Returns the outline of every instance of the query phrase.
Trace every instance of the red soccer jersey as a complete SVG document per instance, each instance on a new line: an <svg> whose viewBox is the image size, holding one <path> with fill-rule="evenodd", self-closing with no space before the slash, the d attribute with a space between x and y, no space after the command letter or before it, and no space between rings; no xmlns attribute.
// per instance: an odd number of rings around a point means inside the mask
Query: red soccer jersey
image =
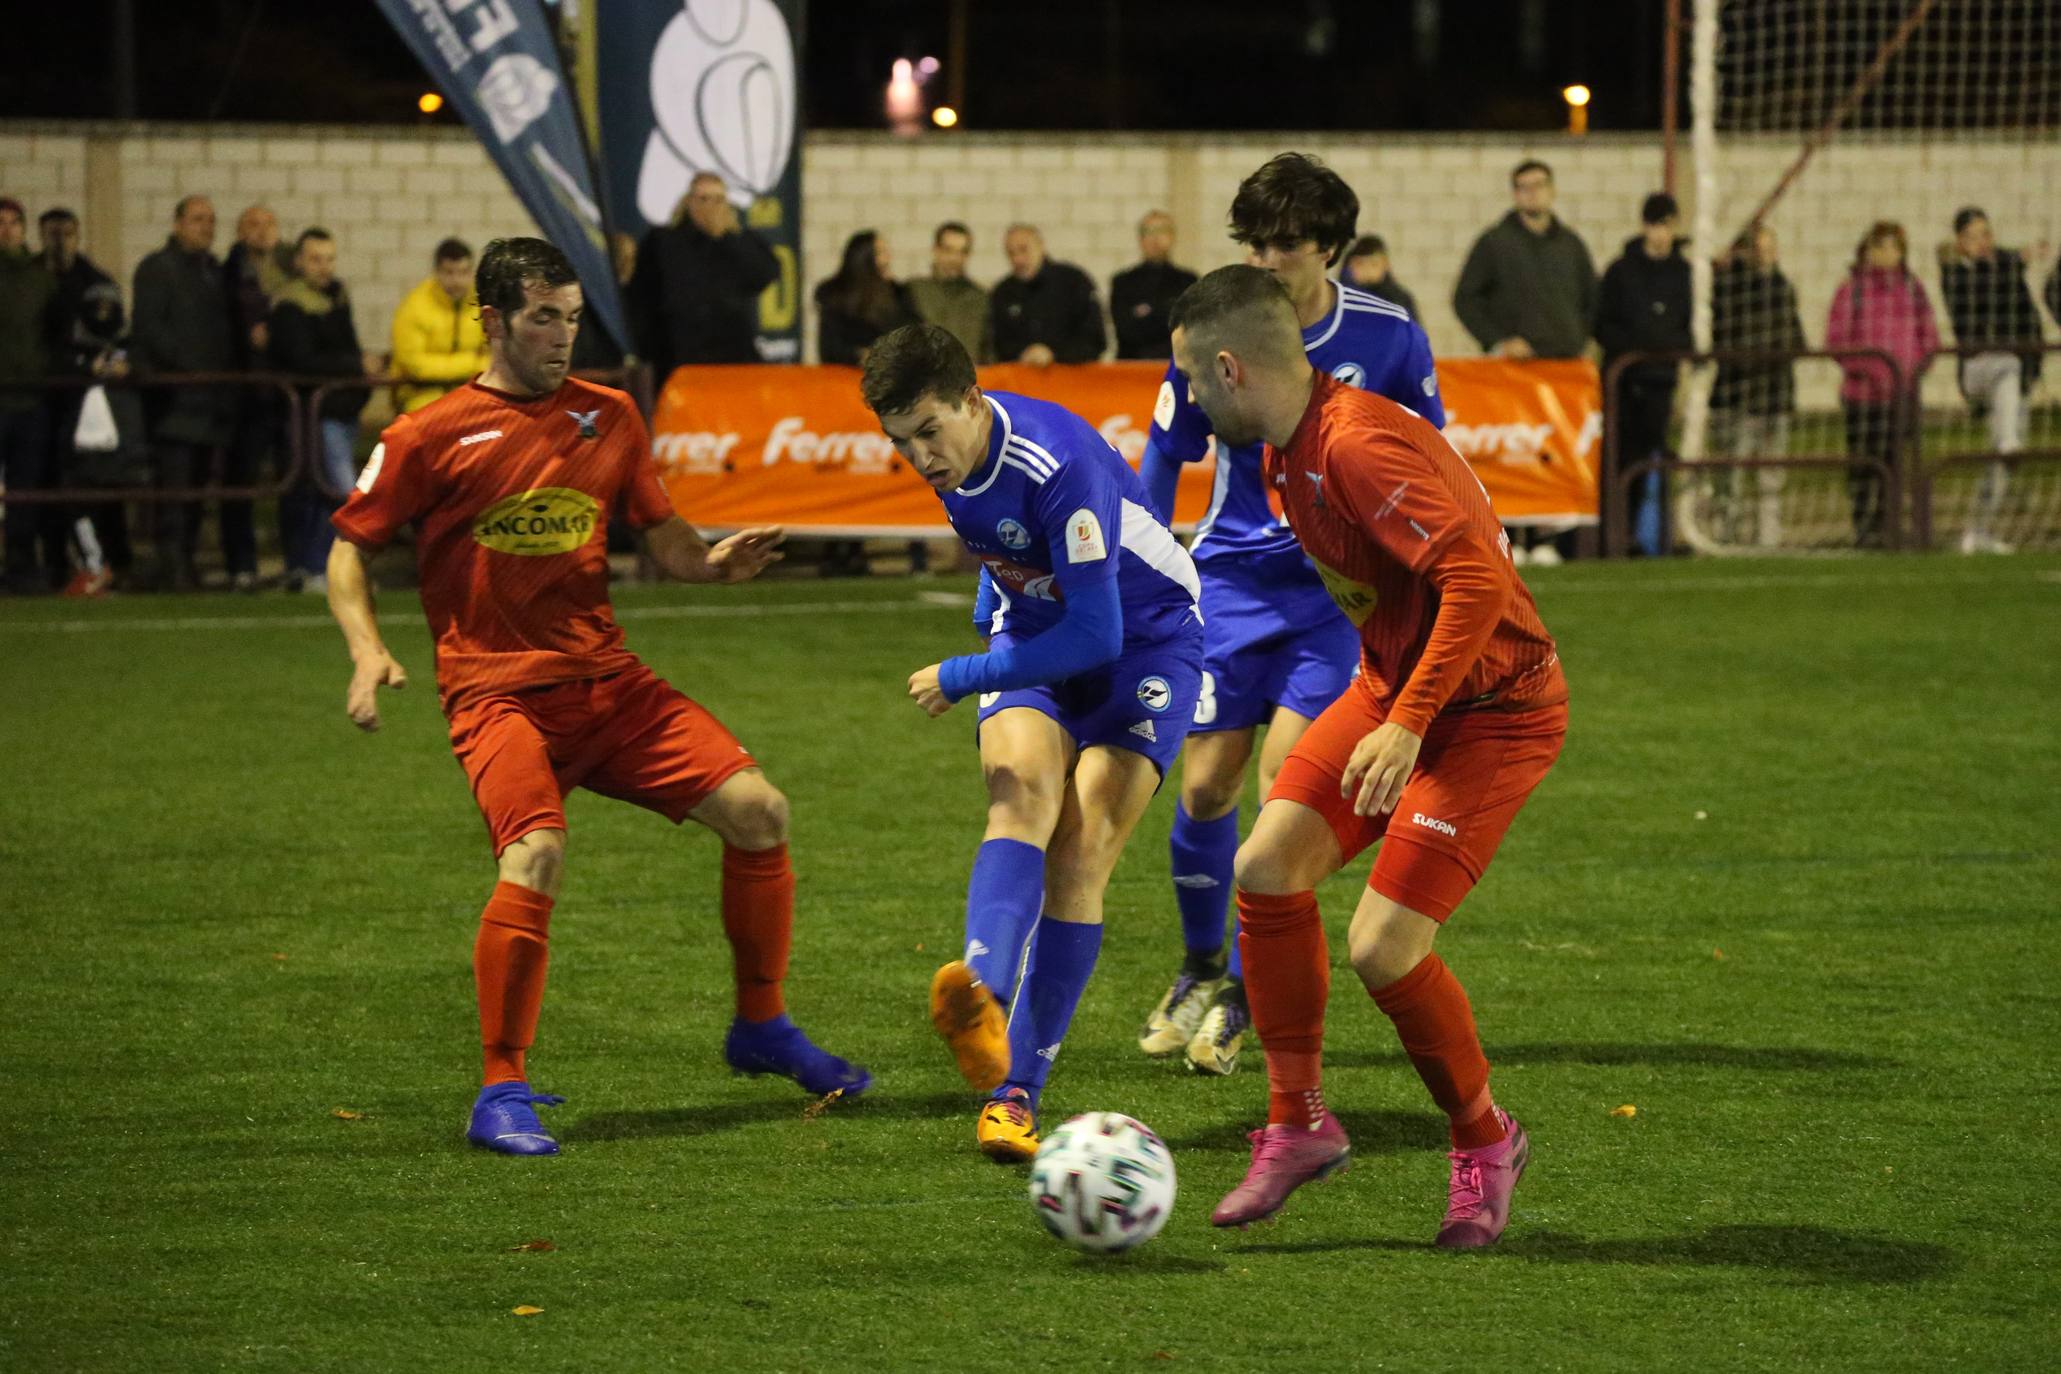
<svg viewBox="0 0 2061 1374"><path fill-rule="evenodd" d="M525 400L471 382L389 426L346 504L332 519L340 535L365 548L381 548L404 524L415 523L422 600L435 645L437 682L445 708L476 692L543 685L615 673L636 663L611 612L605 536L612 508L621 503L632 526L647 529L673 516L673 507L656 477L647 430L631 399L622 392L570 379L549 396Z"/></svg>
<svg viewBox="0 0 2061 1374"><path fill-rule="evenodd" d="M1339 607L1359 629L1363 650L1363 683L1388 718L1421 736L1435 716L1446 710L1523 710L1565 701L1566 687L1554 643L1512 564L1504 535L1478 479L1429 422L1384 397L1336 382L1319 371L1310 402L1285 451L1266 447L1264 472L1294 531Z"/></svg>

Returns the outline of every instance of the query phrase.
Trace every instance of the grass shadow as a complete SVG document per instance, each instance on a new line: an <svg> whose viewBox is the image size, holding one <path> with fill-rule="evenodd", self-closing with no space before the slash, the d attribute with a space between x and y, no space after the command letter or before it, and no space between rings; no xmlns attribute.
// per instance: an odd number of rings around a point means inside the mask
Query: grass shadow
<svg viewBox="0 0 2061 1374"><path fill-rule="evenodd" d="M1448 1143L1447 1119L1434 1113L1378 1110L1336 1112L1350 1139L1356 1156L1445 1149ZM1177 1155L1193 1151L1250 1154L1251 1147L1247 1132L1260 1123L1255 1119L1222 1122L1187 1133L1166 1137L1167 1146Z"/></svg>
<svg viewBox="0 0 2061 1374"><path fill-rule="evenodd" d="M1701 1042L1648 1044L1555 1042L1488 1046L1493 1063L1507 1065L1577 1064L1604 1067L1648 1066L1806 1072L1865 1071L1899 1068L1902 1061L1880 1056L1806 1047L1754 1047ZM1402 1052L1327 1048L1324 1056L1326 1068L1408 1067L1409 1060Z"/></svg>
<svg viewBox="0 0 2061 1374"><path fill-rule="evenodd" d="M766 1122L803 1120L809 1109L809 1100L783 1096L775 1099L699 1104L667 1108L595 1112L572 1123L558 1133L564 1141L607 1141L709 1134ZM917 1096L872 1094L850 1102L835 1102L816 1119L826 1121L843 1118L892 1119L945 1118L971 1115L979 1100L961 1092Z"/></svg>
<svg viewBox="0 0 2061 1374"><path fill-rule="evenodd" d="M1485 1253L1528 1261L1632 1265L1662 1268L1733 1268L1781 1273L1800 1283L1861 1285L1926 1283L1948 1277L1962 1265L1959 1253L1946 1246L1806 1225L1737 1225L1712 1227L1692 1235L1593 1240L1554 1231L1519 1232ZM1429 1243L1388 1238L1358 1238L1341 1240L1250 1244L1241 1251L1284 1254L1360 1250L1430 1252Z"/></svg>

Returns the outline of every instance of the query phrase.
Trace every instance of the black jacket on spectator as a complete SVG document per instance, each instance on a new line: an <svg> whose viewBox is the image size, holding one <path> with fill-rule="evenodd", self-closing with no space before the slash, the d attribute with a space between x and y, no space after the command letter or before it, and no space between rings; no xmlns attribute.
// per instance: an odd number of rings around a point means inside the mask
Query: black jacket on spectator
<svg viewBox="0 0 2061 1374"><path fill-rule="evenodd" d="M131 361L140 374L234 371L238 361L220 264L210 252L187 252L169 237L165 246L141 260L134 273L130 345ZM236 410L236 391L226 387L198 387L145 393L153 439L176 443L216 445L228 442Z"/></svg>
<svg viewBox="0 0 2061 1374"><path fill-rule="evenodd" d="M1356 284L1358 289L1402 307L1421 325L1421 315L1413 294L1399 283L1392 272L1379 282L1365 285Z"/></svg>
<svg viewBox="0 0 2061 1374"><path fill-rule="evenodd" d="M1481 235L1470 251L1454 290L1453 305L1458 318L1486 351L1510 336L1525 338L1539 358L1569 358L1579 356L1590 334L1597 303L1597 281L1589 252L1580 237L1556 216L1543 234L1533 234L1513 209Z"/></svg>
<svg viewBox="0 0 2061 1374"><path fill-rule="evenodd" d="M1647 254L1642 237L1629 239L1622 256L1610 265L1601 280L1594 325L1595 336L1602 349L1606 373L1613 359L1631 352L1687 351L1693 348L1691 321L1691 269L1678 241L1665 258L1656 259ZM1672 384L1679 365L1673 362L1635 363L1628 372L1646 384Z"/></svg>
<svg viewBox="0 0 2061 1374"><path fill-rule="evenodd" d="M2043 333L2038 308L2025 281L2025 264L2018 252L1998 248L1988 261L1976 261L1955 254L1942 258L1940 288L1958 344L1965 347L1999 346L2001 352L2013 345L2043 343ZM2024 384L2029 390L2040 374L2041 355L2035 351L2023 357Z"/></svg>
<svg viewBox="0 0 2061 1374"><path fill-rule="evenodd" d="M347 292L339 279L322 291L300 277L293 279L274 299L269 324L269 351L273 364L282 371L303 375L342 378L363 378L364 361ZM366 389L355 386L326 392L320 406L321 419L355 419L366 403Z"/></svg>
<svg viewBox="0 0 2061 1374"><path fill-rule="evenodd" d="M626 290L626 306L638 352L653 365L660 387L673 368L684 364L751 363L762 361L757 347L758 295L781 275L777 258L762 239L745 229L715 239L686 220L677 225L656 227L647 232L639 246L634 273Z"/></svg>
<svg viewBox="0 0 2061 1374"><path fill-rule="evenodd" d="M58 285L41 261L24 250L0 254L0 381L36 381L49 373L54 360L49 356L57 333L55 299ZM43 405L46 398L34 389L0 389L0 411L19 412L34 410Z"/></svg>
<svg viewBox="0 0 2061 1374"><path fill-rule="evenodd" d="M1099 360L1107 344L1106 330L1093 283L1084 271L1070 264L1048 259L1037 274L1027 281L1008 275L991 290L989 304L992 345L997 362L1015 362L1030 345L1041 343L1051 349L1058 363L1080 363Z"/></svg>
<svg viewBox="0 0 2061 1374"><path fill-rule="evenodd" d="M273 297L293 279L293 250L283 243L275 246L267 261L261 260L241 241L232 246L223 263L223 276L232 323L236 326L233 337L241 367L258 370L268 366L265 354L251 345L251 328L270 319Z"/></svg>
<svg viewBox="0 0 2061 1374"><path fill-rule="evenodd" d="M2043 288L2043 298L2051 315L2061 322L2061 257L2057 257L2055 265L2048 275Z"/></svg>
<svg viewBox="0 0 2061 1374"><path fill-rule="evenodd" d="M818 358L824 364L860 366L860 351L869 347L882 335L902 326L921 322L907 287L899 283L894 284L890 308L872 319L854 311L834 294L832 282L823 282L815 289L814 298L818 313Z"/></svg>
<svg viewBox="0 0 2061 1374"><path fill-rule="evenodd" d="M1715 268L1712 285L1712 346L1714 351L1799 351L1807 347L1793 286L1777 266L1762 270L1741 255ZM1714 409L1736 409L1759 416L1793 413L1795 406L1794 369L1790 362L1719 362L1708 404Z"/></svg>
<svg viewBox="0 0 2061 1374"><path fill-rule="evenodd" d="M1182 292L1198 280L1197 274L1168 263L1143 262L1111 277L1110 306L1119 359L1170 359L1170 328L1168 320L1172 305Z"/></svg>

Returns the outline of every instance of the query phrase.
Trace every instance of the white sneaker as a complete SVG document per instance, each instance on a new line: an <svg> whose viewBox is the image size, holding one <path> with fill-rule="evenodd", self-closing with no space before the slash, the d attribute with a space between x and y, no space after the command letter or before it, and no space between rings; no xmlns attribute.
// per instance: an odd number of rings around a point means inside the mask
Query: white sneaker
<svg viewBox="0 0 2061 1374"><path fill-rule="evenodd" d="M1139 1047L1148 1057L1163 1058L1182 1051L1195 1035L1216 994L1226 983L1226 978L1199 979L1183 971L1149 1015L1139 1037Z"/></svg>
<svg viewBox="0 0 2061 1374"><path fill-rule="evenodd" d="M1530 553L1530 565L1537 567L1561 566L1563 560L1556 547L1550 544L1536 546Z"/></svg>
<svg viewBox="0 0 2061 1374"><path fill-rule="evenodd" d="M1531 560L1531 552L1523 547L1512 544L1511 549L1511 558L1514 566L1526 566Z"/></svg>

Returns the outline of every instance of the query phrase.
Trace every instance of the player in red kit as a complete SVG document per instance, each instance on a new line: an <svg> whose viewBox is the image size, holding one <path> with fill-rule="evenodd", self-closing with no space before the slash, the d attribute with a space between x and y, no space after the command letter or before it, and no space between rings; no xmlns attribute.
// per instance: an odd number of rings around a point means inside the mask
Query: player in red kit
<svg viewBox="0 0 2061 1374"><path fill-rule="evenodd" d="M1318 717L1291 753L1236 861L1239 928L1253 1022L1266 1053L1271 1105L1246 1178L1216 1208L1215 1225L1244 1225L1277 1212L1294 1188L1346 1166L1350 1142L1321 1096L1321 1055L1329 962L1314 887L1372 844L1381 846L1349 930L1349 959L1451 1126L1449 1202L1436 1244L1452 1249L1491 1245L1500 1235L1530 1150L1523 1128L1491 1098L1487 1064L1464 989L1432 948L1439 929L1484 872L1511 821L1557 757L1565 734L1567 690L1555 646L1513 564L1481 483L1432 426L1404 406L1314 372L1302 348L1293 305L1272 275L1253 267L1225 267L1188 290L1172 312L1174 357L1222 443L1265 441L1264 479L1335 601L1361 633L1362 675Z"/></svg>
<svg viewBox="0 0 2061 1374"><path fill-rule="evenodd" d="M451 741L489 831L500 878L481 916L474 956L485 1078L467 1130L472 1144L510 1155L554 1154L559 1148L532 1108L562 1100L531 1093L525 1058L534 1038L545 979L549 925L566 849L565 792L578 786L709 828L723 841L721 920L733 952L737 1007L723 1049L734 1070L788 1076L813 1093L863 1093L871 1076L814 1045L786 1016L782 989L791 945L794 881L786 847L788 804L737 739L703 708L659 678L627 649L608 600L605 537L612 509L644 532L651 558L671 577L694 582L743 582L778 558L779 529L747 529L710 547L674 510L657 479L644 422L626 394L569 378L570 352L582 315L582 294L569 260L547 241L522 237L490 243L478 263L477 292L491 362L478 379L390 425L334 524L339 534L327 567L329 601L355 662L346 711L361 730L378 730L377 688L403 686L407 677L379 636L365 560L405 525L414 524L423 606L435 644L437 686Z"/></svg>

